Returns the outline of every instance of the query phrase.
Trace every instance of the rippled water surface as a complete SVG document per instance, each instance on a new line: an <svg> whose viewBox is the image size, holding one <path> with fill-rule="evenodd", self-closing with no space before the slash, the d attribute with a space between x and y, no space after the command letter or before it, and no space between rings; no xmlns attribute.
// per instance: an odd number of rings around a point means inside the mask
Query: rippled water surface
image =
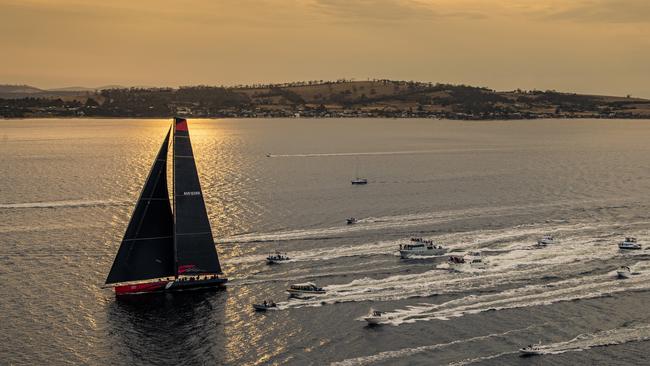
<svg viewBox="0 0 650 366"><path fill-rule="evenodd" d="M650 121L575 120L484 122L366 119L190 120L190 130L207 206L221 262L231 282L225 291L170 294L115 299L110 290L101 288L116 252L135 200L170 122L166 120L51 120L0 121L0 353L3 364L368 364L498 364L502 365L649 364L650 355ZM481 250L488 268L449 271L445 256L400 261L396 249L414 235L429 238L458 255ZM313 300L288 299L284 290L290 283L313 281L326 288L327 294ZM388 312L384 325L370 328L360 319L371 307ZM625 236L637 236L645 249L624 253L615 246ZM279 248L293 259L282 265L266 266L264 256ZM267 299L278 301L279 310L261 314L252 312L251 304ZM543 356L520 358L518 348L541 341ZM554 234L560 243L539 250L532 245L544 234ZM633 267L630 279L616 279L616 269L623 264ZM370 181L365 187L349 184L356 172ZM345 225L345 217L358 217L357 225Z"/></svg>

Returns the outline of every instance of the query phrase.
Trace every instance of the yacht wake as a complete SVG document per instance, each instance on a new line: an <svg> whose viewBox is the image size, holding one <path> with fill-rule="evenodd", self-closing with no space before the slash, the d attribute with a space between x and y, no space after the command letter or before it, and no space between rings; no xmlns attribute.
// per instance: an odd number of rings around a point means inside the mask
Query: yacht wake
<svg viewBox="0 0 650 366"><path fill-rule="evenodd" d="M63 200L59 201L35 202L11 203L0 203L0 209L17 209L40 208L50 208L73 207L100 206L117 206L127 204L128 201L124 200Z"/></svg>
<svg viewBox="0 0 650 366"><path fill-rule="evenodd" d="M650 271L646 271L640 264L635 265L635 273L628 282L620 285L613 272L602 273L599 269L603 261L620 255L613 245L600 245L591 238L573 238L572 244L539 250L530 250L526 248L514 249L495 256L489 256L484 259L488 265L487 269L456 272L448 272L446 264L440 264L438 268L420 273L400 274L378 279L366 277L354 280L348 283L326 286L327 293L312 299L293 299L288 301L285 307L319 306L343 302L380 301L387 301L454 293L497 291L499 288L521 286L535 279L546 281L548 275L558 278L575 278L570 281L605 281L601 288L593 289L599 293L607 293L609 287L626 288L646 277ZM537 288L528 286L523 288L532 296L537 289L550 297L549 301L562 296L558 290L548 291L565 283L557 282L541 285ZM408 321L417 314L412 311L393 313L394 323ZM587 268L595 268L599 274L594 277L579 276ZM566 283L569 290L579 290L572 287L581 283ZM573 299L582 296L581 291L569 296ZM501 306L496 303L485 309L487 310Z"/></svg>
<svg viewBox="0 0 650 366"><path fill-rule="evenodd" d="M577 352L587 350L596 347L598 347L650 340L650 324L641 324L633 326L613 329L586 334L582 334L568 341L541 345L540 349L543 354L559 354L567 352Z"/></svg>
<svg viewBox="0 0 650 366"><path fill-rule="evenodd" d="M512 289L493 294L479 295L470 295L440 304L422 304L408 307L404 309L392 311L386 314L386 324L398 325L420 321L439 320L446 320L457 317L491 311L536 306L549 305L554 303L601 297L621 292L650 290L650 273L637 276L629 282L615 280L609 275L591 276L554 282L541 285L530 285Z"/></svg>
<svg viewBox="0 0 650 366"><path fill-rule="evenodd" d="M578 204L582 207L593 205L600 207L604 205L602 201L566 201L562 202L525 205L517 206L483 207L454 210L429 212L391 216L360 218L357 224L347 225L342 221L341 225L332 227L297 229L262 233L248 233L217 239L218 244L241 243L317 239L329 239L343 237L353 233L391 229L398 229L422 226L430 226L443 223L475 218L523 214L547 208L551 209L568 208ZM552 230L570 227L568 223L549 222L542 225L533 225Z"/></svg>
<svg viewBox="0 0 650 366"><path fill-rule="evenodd" d="M541 326L545 324L540 324L518 329L514 329L500 333L495 333L463 339L456 340L448 343L442 343L411 348L406 348L397 350L381 352L377 354L349 359L338 362L331 363L331 366L356 366L371 365L380 362L403 358L418 354L458 345L490 339L504 337L513 334L527 331L533 328Z"/></svg>

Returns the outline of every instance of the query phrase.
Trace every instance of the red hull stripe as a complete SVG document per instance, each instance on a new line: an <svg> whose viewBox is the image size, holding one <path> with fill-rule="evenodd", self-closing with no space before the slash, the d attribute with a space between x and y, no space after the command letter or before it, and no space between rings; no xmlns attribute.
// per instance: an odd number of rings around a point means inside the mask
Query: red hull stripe
<svg viewBox="0 0 650 366"><path fill-rule="evenodd" d="M167 280L163 282L158 282L138 284L121 286L116 286L115 291L116 295L133 293L150 292L161 291L168 282Z"/></svg>
<svg viewBox="0 0 650 366"><path fill-rule="evenodd" d="M187 121L185 120L181 120L176 123L176 131L188 131Z"/></svg>

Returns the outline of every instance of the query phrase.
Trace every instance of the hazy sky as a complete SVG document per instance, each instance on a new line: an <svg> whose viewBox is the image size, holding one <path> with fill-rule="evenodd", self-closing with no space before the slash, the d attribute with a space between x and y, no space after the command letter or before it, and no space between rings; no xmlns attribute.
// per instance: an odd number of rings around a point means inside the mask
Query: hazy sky
<svg viewBox="0 0 650 366"><path fill-rule="evenodd" d="M224 84L346 78L384 78L472 84L504 90L518 87L650 97L650 0L104 0L0 0L0 83L25 83L41 87L121 85L173 86L199 84Z"/></svg>

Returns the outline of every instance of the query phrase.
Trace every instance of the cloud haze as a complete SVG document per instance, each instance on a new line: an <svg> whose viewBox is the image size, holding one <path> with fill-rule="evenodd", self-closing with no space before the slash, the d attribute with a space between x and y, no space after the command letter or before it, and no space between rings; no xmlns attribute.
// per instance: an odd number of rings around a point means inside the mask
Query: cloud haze
<svg viewBox="0 0 650 366"><path fill-rule="evenodd" d="M499 89L533 88L650 96L650 1L642 0L422 0L174 0L109 1L89 0L0 0L0 48L4 52L0 62L0 83L25 83L45 87L76 85L96 86L105 84L144 85L233 84L258 82L349 77L361 79L371 77L449 82L488 86Z"/></svg>

